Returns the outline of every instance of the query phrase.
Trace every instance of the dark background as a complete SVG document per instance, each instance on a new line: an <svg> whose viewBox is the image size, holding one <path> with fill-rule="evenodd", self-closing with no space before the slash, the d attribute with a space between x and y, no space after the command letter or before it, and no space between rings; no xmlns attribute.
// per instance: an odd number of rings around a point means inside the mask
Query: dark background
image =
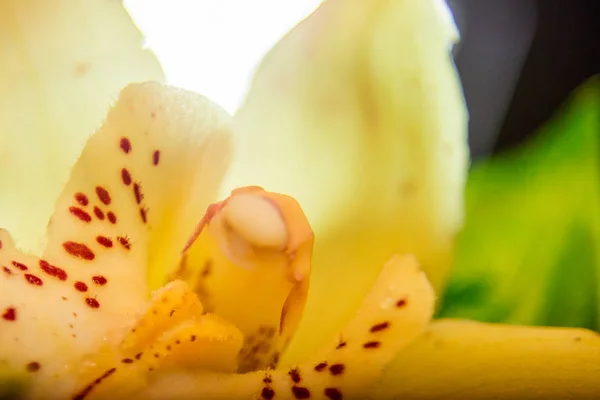
<svg viewBox="0 0 600 400"><path fill-rule="evenodd" d="M600 73L600 0L449 0L462 35L461 44L455 49L456 61L462 81L470 113L469 140L474 159L517 145L543 125L576 87L593 75Z"/></svg>

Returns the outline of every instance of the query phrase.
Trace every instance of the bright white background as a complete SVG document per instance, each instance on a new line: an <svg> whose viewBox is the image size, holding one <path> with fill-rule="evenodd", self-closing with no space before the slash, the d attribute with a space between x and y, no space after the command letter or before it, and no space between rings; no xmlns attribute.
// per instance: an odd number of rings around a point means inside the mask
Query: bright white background
<svg viewBox="0 0 600 400"><path fill-rule="evenodd" d="M136 23L146 37L146 45L154 51L162 65L169 83L181 87L198 92L212 99L232 113L240 104L248 87L249 80L257 64L268 50L288 31L317 7L321 0L125 0L124 3Z"/></svg>

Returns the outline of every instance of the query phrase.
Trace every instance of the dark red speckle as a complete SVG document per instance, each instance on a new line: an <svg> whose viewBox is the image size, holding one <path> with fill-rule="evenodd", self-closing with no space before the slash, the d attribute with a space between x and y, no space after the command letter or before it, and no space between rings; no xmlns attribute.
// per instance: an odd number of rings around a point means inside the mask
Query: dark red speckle
<svg viewBox="0 0 600 400"><path fill-rule="evenodd" d="M380 347L381 343L377 341L371 341L363 344L363 347L366 349L375 349Z"/></svg>
<svg viewBox="0 0 600 400"><path fill-rule="evenodd" d="M135 183L133 187L133 190L137 205L138 204L140 204L143 198L143 195L141 191L141 187L139 183Z"/></svg>
<svg viewBox="0 0 600 400"><path fill-rule="evenodd" d="M298 369L294 368L289 371L289 375L292 381L297 384L301 382L301 377Z"/></svg>
<svg viewBox="0 0 600 400"><path fill-rule="evenodd" d="M97 235L96 241L101 245L105 247L110 248L113 246L113 243L111 239L107 237L99 235L98 237Z"/></svg>
<svg viewBox="0 0 600 400"><path fill-rule="evenodd" d="M125 249L130 250L131 246L131 245L128 239L124 237L119 236L118 238L117 238L119 242Z"/></svg>
<svg viewBox="0 0 600 400"><path fill-rule="evenodd" d="M85 222L90 222L91 220L91 216L85 211L80 208L71 206L70 208L69 206L69 211L72 215Z"/></svg>
<svg viewBox="0 0 600 400"><path fill-rule="evenodd" d="M72 397L73 400L82 400L86 398L93 390L93 389L103 381L110 376L115 372L116 372L116 368L112 368L108 370L103 374L103 375L99 377L92 383L86 386L83 390Z"/></svg>
<svg viewBox="0 0 600 400"><path fill-rule="evenodd" d="M343 373L345 370L345 366L342 364L335 364L330 367L330 371L331 375L337 376L338 375L343 374Z"/></svg>
<svg viewBox="0 0 600 400"><path fill-rule="evenodd" d="M76 193L74 197L76 201L76 202L82 206L87 206L89 203L89 201L86 195L82 193Z"/></svg>
<svg viewBox="0 0 600 400"><path fill-rule="evenodd" d="M343 398L342 392L339 389L335 388L327 388L324 390L324 394L328 399L333 400L342 400Z"/></svg>
<svg viewBox="0 0 600 400"><path fill-rule="evenodd" d="M107 190L101 186L97 186L95 190L97 195L99 199L103 204L108 205L111 203L111 198Z"/></svg>
<svg viewBox="0 0 600 400"><path fill-rule="evenodd" d="M306 388L305 387L293 386L291 390L296 399L306 399L310 398L310 391Z"/></svg>
<svg viewBox="0 0 600 400"><path fill-rule="evenodd" d="M155 150L153 154L153 165L158 165L160 160L160 152L159 150Z"/></svg>
<svg viewBox="0 0 600 400"><path fill-rule="evenodd" d="M86 300L85 301L88 306L92 308L99 308L100 306L99 302L96 299L92 298L86 298Z"/></svg>
<svg viewBox="0 0 600 400"><path fill-rule="evenodd" d="M66 252L76 257L81 258L87 260L93 260L95 257L95 255L85 244L69 241L63 243L63 247Z"/></svg>
<svg viewBox="0 0 600 400"><path fill-rule="evenodd" d="M326 369L328 365L326 362L324 362L317 364L314 369L316 370L314 371L320 372Z"/></svg>
<svg viewBox="0 0 600 400"><path fill-rule="evenodd" d="M131 176L129 172L126 168L123 168L121 171L121 175L123 183L128 186L130 185L132 181Z"/></svg>
<svg viewBox="0 0 600 400"><path fill-rule="evenodd" d="M44 285L43 284L43 281L38 277L32 274L25 274L24 277L27 282L33 285L40 286Z"/></svg>
<svg viewBox="0 0 600 400"><path fill-rule="evenodd" d="M62 281L66 280L68 276L65 270L50 264L46 261L44 260L40 260L39 263L41 269L46 273L51 276L53 276L57 278Z"/></svg>
<svg viewBox="0 0 600 400"><path fill-rule="evenodd" d="M14 307L10 307L6 309L2 316L3 319L7 321L15 321L16 319L16 311Z"/></svg>
<svg viewBox="0 0 600 400"><path fill-rule="evenodd" d="M390 325L390 323L386 321L387 322L384 322L374 325L370 328L370 332L373 333L379 332L387 329Z"/></svg>
<svg viewBox="0 0 600 400"><path fill-rule="evenodd" d="M80 292L87 292L88 288L88 287L84 282L78 281L74 283L74 285L75 289Z"/></svg>
<svg viewBox="0 0 600 400"><path fill-rule="evenodd" d="M94 208L94 213L99 220L103 220L105 217L103 211L96 206Z"/></svg>
<svg viewBox="0 0 600 400"><path fill-rule="evenodd" d="M107 279L103 276L99 275L98 276L94 276L92 277L92 281L96 284L102 286L106 284L107 283Z"/></svg>
<svg viewBox="0 0 600 400"><path fill-rule="evenodd" d="M120 141L120 146L123 152L127 154L132 150L131 144L128 138L123 137Z"/></svg>
<svg viewBox="0 0 600 400"><path fill-rule="evenodd" d="M340 341L338 345L337 344L336 349L342 349L346 347L347 346L347 342L343 341Z"/></svg>
<svg viewBox="0 0 600 400"><path fill-rule="evenodd" d="M2 249L3 245L1 239L0 242L0 251Z"/></svg>
<svg viewBox="0 0 600 400"><path fill-rule="evenodd" d="M261 392L261 397L266 400L271 400L275 397L275 393L274 390L268 387L264 387Z"/></svg>
<svg viewBox="0 0 600 400"><path fill-rule="evenodd" d="M147 212L145 208L140 208L140 215L143 222L145 225L147 222Z"/></svg>
<svg viewBox="0 0 600 400"><path fill-rule="evenodd" d="M4 272L8 275L12 275L12 272L8 267L4 266L2 268Z"/></svg>
<svg viewBox="0 0 600 400"><path fill-rule="evenodd" d="M407 300L403 298L404 299L401 299L396 302L396 306L397 308L401 308L405 306L406 306L407 302Z"/></svg>
<svg viewBox="0 0 600 400"><path fill-rule="evenodd" d="M116 224L117 219L115 214L111 211L110 210L107 214L107 217L111 224Z"/></svg>
<svg viewBox="0 0 600 400"><path fill-rule="evenodd" d="M31 362L26 365L26 370L29 372L38 372L41 367L41 365L37 362Z"/></svg>
<svg viewBox="0 0 600 400"><path fill-rule="evenodd" d="M25 264L16 261L12 261L12 265L17 268L24 271L29 269L28 268Z"/></svg>

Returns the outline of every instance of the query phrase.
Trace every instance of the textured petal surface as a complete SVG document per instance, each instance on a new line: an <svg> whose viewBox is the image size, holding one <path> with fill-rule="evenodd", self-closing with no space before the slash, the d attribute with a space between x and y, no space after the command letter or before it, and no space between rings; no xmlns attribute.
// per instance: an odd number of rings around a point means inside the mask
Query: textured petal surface
<svg viewBox="0 0 600 400"><path fill-rule="evenodd" d="M74 399L107 398L112 390L125 395L143 389L147 383L147 374L167 368L180 367L207 369L217 372L235 372L237 368L237 358L243 342L242 334L235 326L219 317L203 313L203 308L193 290L184 281L173 281L156 292L144 313L134 321L122 342L116 346L106 346L88 360L90 367L79 372L78 381L83 382L73 394Z"/></svg>
<svg viewBox="0 0 600 400"><path fill-rule="evenodd" d="M244 372L275 365L295 330L302 314L309 286L310 267L313 239L312 232L301 208L295 200L287 196L266 191L258 187L247 187L234 190L230 197L219 203L209 206L177 268L169 278L184 279L192 285L208 312L215 313L233 323L244 333L245 341L239 360L239 371Z"/></svg>
<svg viewBox="0 0 600 400"><path fill-rule="evenodd" d="M11 232L18 247L40 255L44 248L45 230L55 202L68 178L70 169L80 153L87 139L100 125L111 103L127 83L163 79L161 68L153 54L142 48L142 37L120 1L36 0L3 0L0 5L0 226Z"/></svg>
<svg viewBox="0 0 600 400"><path fill-rule="evenodd" d="M516 400L551 399L594 399L600 397L600 336L593 332L581 329L549 328L536 328L502 325L497 325L455 320L440 320L431 324L425 333L414 342L394 360L380 381L371 392L370 399L434 399L463 400L512 399Z"/></svg>
<svg viewBox="0 0 600 400"><path fill-rule="evenodd" d="M326 346L317 353L305 357L301 363L288 367L242 374L175 373L158 375L149 381L149 386L140 397L151 399L258 399L290 399L323 398L335 399L364 398L369 388L380 375L384 366L402 349L414 340L425 328L430 319L434 306L434 293L425 275L411 256L396 257L386 264L373 288L364 300L351 322Z"/></svg>
<svg viewBox="0 0 600 400"><path fill-rule="evenodd" d="M99 131L90 138L80 158L73 169L70 180L59 199L48 229L48 246L42 258L27 255L15 248L13 240L5 230L0 231L0 307L3 317L0 321L0 362L12 371L21 371L37 381L29 387L40 395L51 386L57 394L68 388L81 365L81 357L95 353L101 348L118 344L130 323L145 306L148 297L147 270L155 264L176 264L191 232L216 193L227 163L230 149L228 118L220 109L201 96L152 83L130 85L124 90Z"/></svg>
<svg viewBox="0 0 600 400"><path fill-rule="evenodd" d="M110 112L104 125L88 142L72 173L71 178L58 201L48 229L48 245L44 256L51 261L67 260L72 265L77 265L78 278L93 288L88 294L104 298L97 300L118 312L121 307L138 305L146 299L148 274L177 264L188 237L201 217L206 206L215 199L219 184L229 161L230 141L227 115L203 97L155 83L133 84L122 91L117 107ZM93 285L93 275L110 275L107 285Z"/></svg>
<svg viewBox="0 0 600 400"><path fill-rule="evenodd" d="M468 161L466 108L449 50L458 34L445 3L438 0L361 1L327 0L315 13L302 22L276 45L259 66L246 102L235 117L238 147L226 188L255 184L293 196L302 204L316 236L311 287L306 316L290 349L290 360L299 359L305 352L314 350L330 335L346 323L377 276L378 269L392 253L415 253L436 289L442 285L451 261L453 239L462 222L464 184Z"/></svg>

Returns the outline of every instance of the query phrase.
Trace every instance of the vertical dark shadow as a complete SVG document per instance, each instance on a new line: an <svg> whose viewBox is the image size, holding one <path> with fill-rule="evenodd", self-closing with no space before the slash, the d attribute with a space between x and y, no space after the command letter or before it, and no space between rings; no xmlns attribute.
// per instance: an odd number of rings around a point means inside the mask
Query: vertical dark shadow
<svg viewBox="0 0 600 400"><path fill-rule="evenodd" d="M493 150L497 136L502 124L535 31L537 0L450 0L449 4L453 10L455 18L461 32L461 41L455 52L457 67L461 77L470 114L469 129L469 144L474 158L489 155Z"/></svg>
<svg viewBox="0 0 600 400"><path fill-rule="evenodd" d="M517 145L525 138L532 134L548 120L574 89L588 78L600 72L600 0L541 0L538 4L538 28L501 130L496 145L496 151Z"/></svg>

